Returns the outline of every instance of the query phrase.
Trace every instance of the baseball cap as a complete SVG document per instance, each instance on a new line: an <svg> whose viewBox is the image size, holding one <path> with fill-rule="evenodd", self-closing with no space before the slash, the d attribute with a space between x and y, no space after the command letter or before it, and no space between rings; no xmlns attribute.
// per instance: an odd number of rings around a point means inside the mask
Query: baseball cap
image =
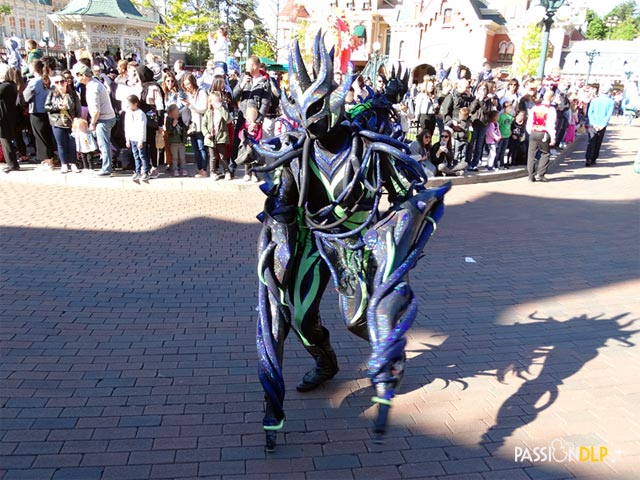
<svg viewBox="0 0 640 480"><path fill-rule="evenodd" d="M87 66L79 62L74 65L73 69L73 73L77 76L78 75L93 76L93 73L91 69Z"/></svg>
<svg viewBox="0 0 640 480"><path fill-rule="evenodd" d="M222 76L222 78L225 74L224 68L219 66L214 68L214 76Z"/></svg>

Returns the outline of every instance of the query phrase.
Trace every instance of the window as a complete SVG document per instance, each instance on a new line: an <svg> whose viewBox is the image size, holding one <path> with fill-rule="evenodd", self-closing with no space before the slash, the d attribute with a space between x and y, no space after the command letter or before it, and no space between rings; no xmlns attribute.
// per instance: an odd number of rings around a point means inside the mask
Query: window
<svg viewBox="0 0 640 480"><path fill-rule="evenodd" d="M447 8L447 9L444 10L443 17L443 24L446 25L450 25L452 22L452 9Z"/></svg>
<svg viewBox="0 0 640 480"><path fill-rule="evenodd" d="M513 42L502 41L499 45L498 53L499 61L504 62L510 62L512 61L515 49Z"/></svg>
<svg viewBox="0 0 640 480"><path fill-rule="evenodd" d="M30 19L29 22L29 27L31 30L35 30L35 21L34 19Z"/></svg>
<svg viewBox="0 0 640 480"><path fill-rule="evenodd" d="M362 6L363 10L371 10L371 0L363 0Z"/></svg>
<svg viewBox="0 0 640 480"><path fill-rule="evenodd" d="M45 27L45 22L44 20L40 20L39 22L39 26L40 32L41 33L46 30Z"/></svg>
<svg viewBox="0 0 640 480"><path fill-rule="evenodd" d="M19 21L20 31L20 35L24 38L26 38L27 34L26 27L26 21L24 18L20 18Z"/></svg>

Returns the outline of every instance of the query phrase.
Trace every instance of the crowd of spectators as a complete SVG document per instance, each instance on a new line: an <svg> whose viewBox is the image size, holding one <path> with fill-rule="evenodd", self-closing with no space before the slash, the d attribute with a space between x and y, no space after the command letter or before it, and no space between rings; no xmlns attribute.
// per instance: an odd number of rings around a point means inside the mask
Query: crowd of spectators
<svg viewBox="0 0 640 480"><path fill-rule="evenodd" d="M255 161L247 144L271 137L295 125L283 117L279 107L281 74L268 73L258 57L249 57L242 72L229 68L227 31L224 27L211 39L213 56L202 71L187 71L181 59L166 67L151 53L142 60L135 55L123 59L119 52L99 54L78 51L76 62L69 69L53 57L45 57L34 42L28 42L26 58L15 56L0 64L0 139L7 172L20 169L20 162L29 161L27 143L34 147L40 168L51 170L59 163L61 173L87 172L106 177L111 176L115 167L132 171L133 181L146 181L162 174L231 181L239 169L244 181L259 181L252 168ZM399 104L394 105L402 132L401 137L429 176L455 176L482 170L491 171L529 164L530 179L544 179L544 175L533 175L531 156L545 158L573 142L577 131L585 131L595 138L591 153L598 151L608 120L606 111L592 112L589 105L598 94L599 85L567 81L556 75L542 80L498 77L486 62L476 76L457 61L447 70L439 63L434 74L415 79ZM346 100L346 111L369 104L377 94L384 94L388 80L382 68L374 79L357 76ZM533 108L544 102L553 112L553 124L532 119ZM186 150L191 149L196 172L187 172ZM532 134L540 131L543 122L545 135L530 148ZM344 77L338 72L333 81L340 84Z"/></svg>

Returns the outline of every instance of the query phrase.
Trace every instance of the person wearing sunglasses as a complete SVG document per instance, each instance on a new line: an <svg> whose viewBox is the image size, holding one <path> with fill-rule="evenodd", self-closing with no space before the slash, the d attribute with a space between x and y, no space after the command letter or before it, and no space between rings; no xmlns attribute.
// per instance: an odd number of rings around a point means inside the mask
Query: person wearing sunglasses
<svg viewBox="0 0 640 480"><path fill-rule="evenodd" d="M422 129L418 134L416 140L412 142L409 146L411 157L418 161L423 168L428 179L436 176L437 172L435 165L431 162L432 154L431 155L432 147L432 132L427 129Z"/></svg>
<svg viewBox="0 0 640 480"><path fill-rule="evenodd" d="M76 163L76 156L75 141L71 136L71 130L74 118L79 117L81 112L80 98L74 90L73 85L68 82L63 75L58 75L51 78L54 87L49 93L45 102L45 111L48 113L49 121L52 127L57 146L58 157L61 163L61 173L65 174L70 170L75 173L79 173Z"/></svg>
<svg viewBox="0 0 640 480"><path fill-rule="evenodd" d="M453 135L453 130L449 127L446 126L440 137L440 141L431 147L431 161L436 167L436 176L453 176L462 175L467 166L466 162L455 163L454 160Z"/></svg>

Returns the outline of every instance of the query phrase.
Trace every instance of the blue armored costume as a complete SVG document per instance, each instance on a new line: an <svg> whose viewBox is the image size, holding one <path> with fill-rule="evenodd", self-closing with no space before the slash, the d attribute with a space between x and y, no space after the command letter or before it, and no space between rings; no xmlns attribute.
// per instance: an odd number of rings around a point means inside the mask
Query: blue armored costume
<svg viewBox="0 0 640 480"><path fill-rule="evenodd" d="M372 400L379 405L375 430L379 440L385 431L388 411L404 370L406 334L417 314L417 301L408 281L408 273L415 265L443 212L443 198L450 185L434 189L425 188L426 177L420 165L410 155L406 145L388 135L390 126L372 110L352 119L344 115L344 100L353 81L353 65L349 67L342 85L333 84L333 55L326 50L319 32L315 40L313 70L310 74L304 64L298 43L293 44L289 58L289 95L283 90L281 102L285 115L301 127L253 147L265 165L256 169L267 174L266 181L261 187L267 196L263 212L258 216L263 225L258 242L259 310L257 341L259 356L259 377L265 392L265 416L263 420L268 452L275 448L276 432L283 427L285 387L282 372L284 342L291 327L315 360L315 367L308 372L297 386L298 391L309 391L336 375L338 366L328 330L321 323L319 305L324 291L331 278L339 295L341 312L348 329L371 344L372 350L367 371L376 391ZM380 206L383 195L387 195L390 208L383 211Z"/></svg>

